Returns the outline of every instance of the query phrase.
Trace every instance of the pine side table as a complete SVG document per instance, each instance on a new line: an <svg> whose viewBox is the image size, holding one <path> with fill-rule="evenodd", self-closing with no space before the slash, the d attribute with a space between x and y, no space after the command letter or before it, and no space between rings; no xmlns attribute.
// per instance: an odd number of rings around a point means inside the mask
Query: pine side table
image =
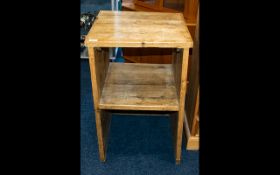
<svg viewBox="0 0 280 175"><path fill-rule="evenodd" d="M178 13L146 12L121 11L100 11L94 23L85 40L85 44L88 49L94 104L100 161L106 161L106 140L110 125L112 111L120 111L149 112L153 111L162 112L170 112L173 123L174 146L176 163L180 163L181 157L181 153L183 124L185 109L185 99L187 83L187 75L189 52L189 48L193 47L193 42L182 14ZM173 48L173 59L172 64L152 64L130 63L119 63L109 62L109 58L108 49L113 47L140 48Z"/></svg>

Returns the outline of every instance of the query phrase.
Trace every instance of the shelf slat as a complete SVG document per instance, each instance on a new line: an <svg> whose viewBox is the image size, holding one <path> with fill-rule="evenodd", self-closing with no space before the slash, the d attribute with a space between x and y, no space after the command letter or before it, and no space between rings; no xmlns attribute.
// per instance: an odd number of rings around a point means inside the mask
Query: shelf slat
<svg viewBox="0 0 280 175"><path fill-rule="evenodd" d="M107 75L99 104L100 109L128 110L145 110L168 111L178 111L179 109L178 99L176 89L174 82L174 78L173 74L172 65L168 64L150 64L128 63L110 63Z"/></svg>

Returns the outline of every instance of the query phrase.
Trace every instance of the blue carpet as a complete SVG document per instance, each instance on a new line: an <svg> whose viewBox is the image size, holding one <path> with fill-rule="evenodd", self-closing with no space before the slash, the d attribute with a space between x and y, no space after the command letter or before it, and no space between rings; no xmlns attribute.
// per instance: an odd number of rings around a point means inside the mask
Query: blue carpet
<svg viewBox="0 0 280 175"><path fill-rule="evenodd" d="M81 89L81 102L80 106L81 124L81 148L80 153L81 159L81 175L153 175L157 174L162 175L198 175L199 154L198 151L186 151L183 146L182 151L182 161L180 165L176 165L174 157L170 125L170 121L168 117L134 116L113 116L108 140L107 159L105 163L99 161L97 140L95 124L95 116L93 110L93 103L89 67L88 60L81 60L81 81L80 85Z"/></svg>
<svg viewBox="0 0 280 175"><path fill-rule="evenodd" d="M93 11L104 10L111 10L111 0L81 0L80 3L80 13L95 12Z"/></svg>

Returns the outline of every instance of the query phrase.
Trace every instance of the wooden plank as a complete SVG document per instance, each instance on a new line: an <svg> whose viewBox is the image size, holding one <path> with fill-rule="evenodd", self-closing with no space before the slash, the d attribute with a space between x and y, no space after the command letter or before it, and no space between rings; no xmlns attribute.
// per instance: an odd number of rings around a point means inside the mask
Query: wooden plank
<svg viewBox="0 0 280 175"><path fill-rule="evenodd" d="M109 131L111 121L111 117L110 113L107 112L103 110L95 110L95 115L96 127L98 142L99 153L99 157L102 162L105 162L106 160L106 148L107 146L106 142Z"/></svg>
<svg viewBox="0 0 280 175"><path fill-rule="evenodd" d="M149 32L149 34L145 33L132 33L134 32L121 33L116 36L114 32L110 32L104 33L102 32L96 33L93 39L89 40L90 41L98 43L112 43L117 41L118 39L120 42L123 40L130 40L125 42L127 43L125 44L136 43L141 44L142 47L146 46L150 44L157 45L155 44L162 43L171 44L172 46L175 44L183 44L185 39L188 37L188 33L174 32L170 32L169 34L165 35L165 31L152 31L154 32ZM179 36L175 35L175 33L180 33L181 35ZM139 43L140 39L143 42ZM121 44L123 44L122 43L118 43ZM168 46L171 47L170 45Z"/></svg>
<svg viewBox="0 0 280 175"><path fill-rule="evenodd" d="M187 73L189 53L189 49L178 49L173 51L173 62L174 80L176 85L177 93L179 97L179 111L177 115L176 116L176 125L175 129L176 129L174 136L176 137L175 142L175 152L176 162L179 163L181 159L181 154L182 134L183 129L184 111L185 97L186 93L187 79Z"/></svg>
<svg viewBox="0 0 280 175"><path fill-rule="evenodd" d="M172 58L173 56L172 63L174 75L174 78L176 89L178 96L180 96L180 88L181 84L180 82L182 66L182 50L180 49L174 49L172 53Z"/></svg>
<svg viewBox="0 0 280 175"><path fill-rule="evenodd" d="M124 11L120 12L112 11L101 11L98 16L93 25L91 29L86 37L85 44L88 47L151 47L174 48L183 48L192 47L192 39L183 17L181 13L171 13L149 12L136 12ZM175 22L178 25L174 25Z"/></svg>
<svg viewBox="0 0 280 175"><path fill-rule="evenodd" d="M128 24L132 27L134 27L136 28L132 31L127 31L127 24L119 26L117 28L111 24L106 23L102 23L94 28L93 29L92 31L98 33L106 33L110 32L127 33L135 32L136 33L146 33L151 32L149 33L164 32L168 32L172 34L174 34L179 33L177 32L183 33L187 30L186 29L185 27L177 27L173 25L167 25L163 26L160 24L154 24L154 26L158 25L158 27L154 28L148 28L145 26L139 26L139 24L134 24L132 23ZM186 35L185 35L186 37L188 36ZM162 27L164 28L161 28Z"/></svg>
<svg viewBox="0 0 280 175"><path fill-rule="evenodd" d="M91 43L88 43L87 46L94 47L123 47L140 48L138 47L146 48L150 47L151 48L158 48L160 44L161 49L162 48L168 48L172 47L177 48L181 48L186 47L186 43L174 42L174 40L167 41L163 42L163 41L156 42L152 41L148 41L142 40L142 42L139 42L139 40L126 42L121 42L121 40L118 44L116 40L112 41L102 41L102 40L98 42L97 43L95 39L94 40L90 40ZM189 43L188 47L192 47L193 46ZM126 37L122 37L120 40L124 39Z"/></svg>
<svg viewBox="0 0 280 175"><path fill-rule="evenodd" d="M187 144L187 150L199 150L199 137L197 136L191 136L188 141Z"/></svg>
<svg viewBox="0 0 280 175"><path fill-rule="evenodd" d="M186 149L189 150L199 150L199 136L192 136L190 132L188 121L187 119L186 121L186 115L185 113L184 122L184 127L186 139Z"/></svg>
<svg viewBox="0 0 280 175"><path fill-rule="evenodd" d="M153 12L144 12L140 11L136 12L130 11L109 11L101 10L98 15L98 19L101 18L105 18L118 17L127 18L144 19L151 19L155 20L159 19L166 20L181 20L182 18L182 14L180 13L171 13Z"/></svg>
<svg viewBox="0 0 280 175"><path fill-rule="evenodd" d="M189 150L198 150L199 148L199 13L198 11L197 20L197 24L194 41L194 45L192 57L189 64L189 86L187 90L186 105L186 115L184 121L184 129L186 133L186 149Z"/></svg>
<svg viewBox="0 0 280 175"><path fill-rule="evenodd" d="M196 102L194 112L194 118L192 123L191 134L193 136L197 135L199 127L199 88L198 90L197 94L198 93L196 97Z"/></svg>
<svg viewBox="0 0 280 175"><path fill-rule="evenodd" d="M176 142L176 153L175 151L176 162L179 163L181 159L181 150L182 142L183 126L185 110L184 105L185 107L185 101L187 82L187 76L188 70L187 72L188 67L189 51L189 49L185 49L184 48L183 53L181 68L180 89L178 89L180 93L179 100L179 110L178 115L176 137L177 137Z"/></svg>
<svg viewBox="0 0 280 175"><path fill-rule="evenodd" d="M172 53L173 49L169 48L161 49L163 48L124 48L123 50L122 48L123 54L123 56L126 62L143 63L164 64L171 64L172 62Z"/></svg>
<svg viewBox="0 0 280 175"><path fill-rule="evenodd" d="M178 144L177 139L178 139L177 135L178 137L178 131L177 133L178 125L178 112L173 112L175 113L170 114L171 127L172 135L173 145L176 164L179 164L181 160L180 157L178 160L177 157L177 153L178 147L177 149Z"/></svg>
<svg viewBox="0 0 280 175"><path fill-rule="evenodd" d="M101 98L99 104L100 109L129 110L146 110L169 111L177 111L179 107L178 104L178 99L174 82L172 66L167 64L140 64L118 63L110 63L106 80L105 85L103 89Z"/></svg>
<svg viewBox="0 0 280 175"><path fill-rule="evenodd" d="M89 60L91 72L91 77L93 89L93 94L95 98L95 102L97 105L101 94L107 72L107 71L109 64L109 60L108 49L104 48L103 49L99 48L89 48ZM98 106L94 106L97 107L94 109L98 109Z"/></svg>
<svg viewBox="0 0 280 175"><path fill-rule="evenodd" d="M99 110L95 110L95 114L96 128L98 143L99 152L99 156L100 160L104 162L106 158L105 153L106 155L105 145L102 126L102 119L101 121L102 116L101 112L103 112Z"/></svg>
<svg viewBox="0 0 280 175"><path fill-rule="evenodd" d="M92 92L94 99L94 107L96 109L98 109L98 103L95 103L99 101L100 93L100 88L99 84L100 84L99 80L96 75L96 73L97 71L95 66L96 58L94 50L94 48L88 48L89 62L91 78L92 86Z"/></svg>
<svg viewBox="0 0 280 175"><path fill-rule="evenodd" d="M109 64L108 51L107 49L93 48L88 48L89 56L89 61L91 77L92 85L92 89L94 101L95 116L97 135L98 139L99 157L101 161L105 161L106 157L105 153L106 151L106 135L107 137L109 130L110 120L109 114L104 112L105 111L100 110L98 105L102 90L105 80L106 74L108 67Z"/></svg>
<svg viewBox="0 0 280 175"><path fill-rule="evenodd" d="M107 145L107 140L109 133L110 129L111 121L112 116L111 113L105 110L100 110L102 115L101 116L101 122L103 123L101 123L103 135L104 146L104 150L106 153ZM106 160L106 157L105 158Z"/></svg>
<svg viewBox="0 0 280 175"><path fill-rule="evenodd" d="M186 116L189 124L190 124L189 128L190 126L191 135L196 135L196 128L193 127L198 127L198 125L196 125L196 121L195 117L196 115L197 117L199 108L198 107L199 103L198 98L199 100L198 92L199 94L199 15L197 15L197 20L198 24L197 25L195 34L193 51L192 58L189 62L189 78L188 76L189 85L187 90L188 94L186 98L185 107L186 105Z"/></svg>
<svg viewBox="0 0 280 175"><path fill-rule="evenodd" d="M124 116L122 115L137 116L148 116L163 117L163 116L166 117L170 117L170 114L174 113L174 111L148 111L142 110L144 111L134 110L105 110L107 111L111 113L111 114L115 116L116 115L120 115Z"/></svg>

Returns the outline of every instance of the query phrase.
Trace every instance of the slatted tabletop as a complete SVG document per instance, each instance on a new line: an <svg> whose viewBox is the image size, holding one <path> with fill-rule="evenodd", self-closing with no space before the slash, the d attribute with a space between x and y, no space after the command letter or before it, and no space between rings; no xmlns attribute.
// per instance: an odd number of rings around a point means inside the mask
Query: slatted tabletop
<svg viewBox="0 0 280 175"><path fill-rule="evenodd" d="M193 46L193 42L190 34L185 22L183 15L180 13L172 13L150 12L121 11L120 11L100 11L99 14L87 36L84 44L88 47L149 47L172 48L189 48Z"/></svg>

